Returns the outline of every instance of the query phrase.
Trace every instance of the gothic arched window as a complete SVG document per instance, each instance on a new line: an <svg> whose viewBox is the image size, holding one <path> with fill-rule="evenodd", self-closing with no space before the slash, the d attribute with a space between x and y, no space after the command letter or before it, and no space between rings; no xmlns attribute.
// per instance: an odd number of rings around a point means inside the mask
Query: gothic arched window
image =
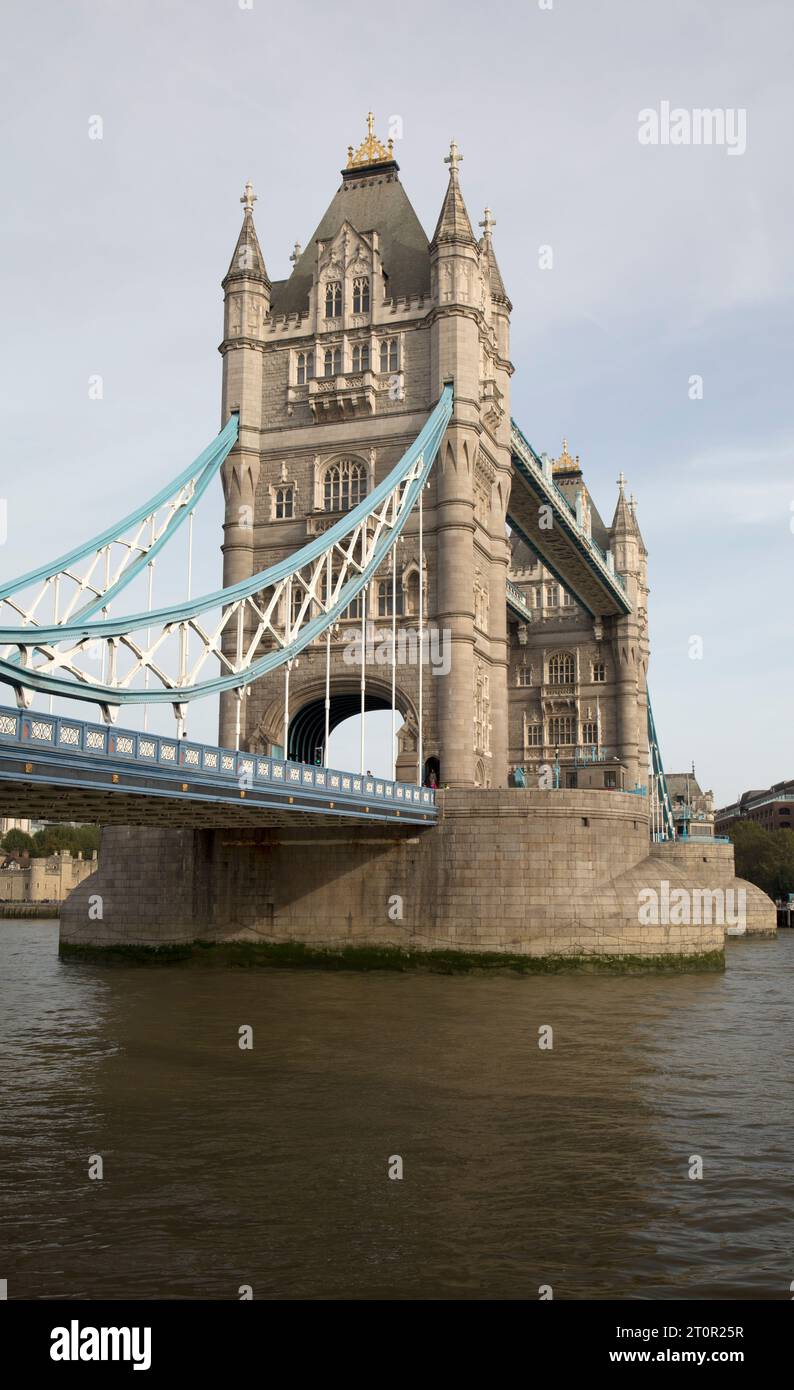
<svg viewBox="0 0 794 1390"><path fill-rule="evenodd" d="M352 356L352 370L356 372L369 370L370 362L370 350L368 344L354 346Z"/></svg>
<svg viewBox="0 0 794 1390"><path fill-rule="evenodd" d="M287 486L278 487L275 492L275 496L274 513L275 519L292 519L294 515L294 488L291 484Z"/></svg>
<svg viewBox="0 0 794 1390"><path fill-rule="evenodd" d="M593 663L592 671L593 673L592 678L594 683L604 683L606 680L606 668L604 662L597 661Z"/></svg>
<svg viewBox="0 0 794 1390"><path fill-rule="evenodd" d="M368 489L366 468L364 464L351 459L345 459L330 465L325 471L323 483L323 500L324 510L333 512L350 510L366 497Z"/></svg>
<svg viewBox="0 0 794 1390"><path fill-rule="evenodd" d="M327 282L325 297L325 318L332 318L341 316L342 312L342 285L340 281Z"/></svg>
<svg viewBox="0 0 794 1390"><path fill-rule="evenodd" d="M394 611L400 617L404 610L404 593L401 583L397 582L395 595L392 579L378 581L378 616L392 616ZM396 609L393 600L396 596Z"/></svg>
<svg viewBox="0 0 794 1390"><path fill-rule="evenodd" d="M326 349L324 355L324 377L330 377L341 374L342 364L341 348L338 347L333 349Z"/></svg>
<svg viewBox="0 0 794 1390"><path fill-rule="evenodd" d="M571 745L575 743L575 719L571 716L556 716L549 719L549 743L555 745Z"/></svg>
<svg viewBox="0 0 794 1390"><path fill-rule="evenodd" d="M353 313L369 313L370 301L369 277L357 277L353 282Z"/></svg>
<svg viewBox="0 0 794 1390"><path fill-rule="evenodd" d="M573 656L569 653L556 653L548 659L549 685L572 685L575 680L575 668Z"/></svg>
<svg viewBox="0 0 794 1390"><path fill-rule="evenodd" d="M380 369L381 373L392 372L398 372L398 342L396 338L380 340Z"/></svg>
<svg viewBox="0 0 794 1390"><path fill-rule="evenodd" d="M310 351L307 353L299 353L297 359L297 384L302 385L307 383L314 375L314 353Z"/></svg>

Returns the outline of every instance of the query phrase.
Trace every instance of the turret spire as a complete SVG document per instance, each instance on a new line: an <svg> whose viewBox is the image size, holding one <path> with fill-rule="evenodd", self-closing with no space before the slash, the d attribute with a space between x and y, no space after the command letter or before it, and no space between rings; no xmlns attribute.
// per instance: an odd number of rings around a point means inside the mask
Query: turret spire
<svg viewBox="0 0 794 1390"><path fill-rule="evenodd" d="M492 230L496 223L490 208L486 207L483 214L483 218L478 225L484 229L484 240L490 243L492 239Z"/></svg>
<svg viewBox="0 0 794 1390"><path fill-rule="evenodd" d="M453 136L450 146L450 154L444 158L444 162L451 166L450 173L452 177L457 177L457 171L458 163L463 160L463 155L458 151L460 150Z"/></svg>
<svg viewBox="0 0 794 1390"><path fill-rule="evenodd" d="M619 489L619 494L611 528L614 536L630 536L637 535L638 531L632 506L626 496L626 478L621 470L616 482Z"/></svg>
<svg viewBox="0 0 794 1390"><path fill-rule="evenodd" d="M506 307L509 313L512 307L509 300L494 252L492 232L496 222L491 209L486 207L479 225L483 230L483 236L480 243L480 248L487 258L488 280L492 300Z"/></svg>
<svg viewBox="0 0 794 1390"><path fill-rule="evenodd" d="M444 158L444 162L450 166L449 181L438 222L430 246L431 252L440 242L455 242L476 245L471 225L460 188L458 176L458 166L463 157L460 153L457 143L453 138L450 145L450 154Z"/></svg>
<svg viewBox="0 0 794 1390"><path fill-rule="evenodd" d="M223 282L224 287L230 279L247 278L260 281L270 289L270 283L253 221L253 205L257 198L250 180L245 183L244 191L239 201L244 207L243 223L229 268Z"/></svg>

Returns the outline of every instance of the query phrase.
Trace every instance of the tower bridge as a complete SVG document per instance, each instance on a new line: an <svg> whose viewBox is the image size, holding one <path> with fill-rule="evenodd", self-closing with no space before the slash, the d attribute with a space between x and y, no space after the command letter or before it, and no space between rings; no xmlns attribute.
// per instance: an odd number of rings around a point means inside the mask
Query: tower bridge
<svg viewBox="0 0 794 1390"><path fill-rule="evenodd" d="M246 184L240 233L224 280L222 430L195 462L130 515L64 556L0 586L0 673L18 706L0 711L0 786L9 806L96 815L106 826L98 881L113 901L113 925L86 922L81 888L64 910L64 940L164 940L262 931L261 898L270 935L335 943L348 938L532 952L623 949L634 930L635 870L672 838L672 815L647 694L648 638L647 552L621 474L613 520L606 525L566 443L556 461L537 454L510 412L510 303L496 258L493 216L487 208L475 236L460 184L461 153L453 140L441 210L429 241L404 191L392 147L378 141L370 117L366 139L348 155L340 186L285 280L270 279L254 222L255 193ZM194 507L219 477L225 501L222 588L194 598L191 542ZM130 866L137 852L157 877L176 854L196 889L176 900L164 891L159 912L131 890ZM156 556L188 522L187 592L179 602L157 607L153 590ZM392 710L394 758L387 778L369 773L364 715L372 709ZM411 927L380 920L366 893L385 863L398 896L412 898ZM186 738L190 704L211 694L221 698L218 746L205 749ZM329 768L329 735L351 713L362 714L358 767ZM172 740L117 727L124 710L171 705L176 723ZM331 863L317 841L304 840L299 862L282 850L289 827L328 826ZM102 722L91 724L52 713L62 697L95 705ZM341 877L359 906L344 928L332 885ZM137 578L147 583L147 606L124 612L125 591ZM239 900L229 865L245 858L250 896ZM669 948L693 955L704 941L684 932ZM222 874L230 900L219 908L215 872ZM243 842L212 839L237 828ZM50 712L32 711L42 695Z"/></svg>

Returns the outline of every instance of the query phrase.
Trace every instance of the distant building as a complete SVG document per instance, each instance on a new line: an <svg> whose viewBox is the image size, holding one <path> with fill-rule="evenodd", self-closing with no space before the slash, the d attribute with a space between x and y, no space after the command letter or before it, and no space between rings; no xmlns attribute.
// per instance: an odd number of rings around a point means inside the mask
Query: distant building
<svg viewBox="0 0 794 1390"><path fill-rule="evenodd" d="M673 811L676 833L678 837L714 838L715 832L715 815L713 794L711 790L703 791L698 783L693 765L691 772L679 774L666 773L666 780Z"/></svg>
<svg viewBox="0 0 794 1390"><path fill-rule="evenodd" d="M794 779L777 783L766 789L755 789L744 792L737 802L717 810L715 818L717 833L727 834L731 826L742 820L753 821L769 831L785 828L790 830L794 825Z"/></svg>
<svg viewBox="0 0 794 1390"><path fill-rule="evenodd" d="M30 819L16 819L8 817L0 817L0 838L4 837L11 829L18 829L27 834L33 834L31 827L32 823Z"/></svg>
<svg viewBox="0 0 794 1390"><path fill-rule="evenodd" d="M62 902L74 888L96 870L98 856L95 850L90 860L72 857L70 851L64 850L45 858L31 858L25 853L15 853L0 854L0 902L38 903L45 902Z"/></svg>

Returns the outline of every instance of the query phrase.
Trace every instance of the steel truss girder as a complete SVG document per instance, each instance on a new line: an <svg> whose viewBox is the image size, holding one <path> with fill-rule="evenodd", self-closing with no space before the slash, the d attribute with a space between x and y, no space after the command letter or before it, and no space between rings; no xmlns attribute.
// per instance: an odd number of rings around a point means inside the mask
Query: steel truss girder
<svg viewBox="0 0 794 1390"><path fill-rule="evenodd" d="M452 412L452 387L447 386L416 440L391 472L357 507L299 551L242 583L182 604L122 617L87 622L85 611L73 621L28 629L0 627L0 642L17 648L16 660L0 659L0 679L14 686L20 701L31 691L97 702L107 714L119 705L142 703L183 703L225 690L240 690L268 672L293 660L310 642L334 625L376 572L396 542L426 481ZM87 659L98 661L105 652L106 680L95 681L86 669ZM203 679L210 662L217 661L222 674ZM152 686L134 685L140 678L152 680ZM263 641L268 649L259 655Z"/></svg>
<svg viewBox="0 0 794 1390"><path fill-rule="evenodd" d="M220 433L192 464L138 509L88 541L50 563L0 586L0 615L5 607L21 619L23 626L51 627L68 631L75 622L84 621L111 603L175 535L208 488L238 437L239 419L235 412ZM38 613L46 597L52 593L56 614L53 624L41 624ZM0 642L16 646L18 629L12 638L5 627ZM78 572L84 561L86 568Z"/></svg>

